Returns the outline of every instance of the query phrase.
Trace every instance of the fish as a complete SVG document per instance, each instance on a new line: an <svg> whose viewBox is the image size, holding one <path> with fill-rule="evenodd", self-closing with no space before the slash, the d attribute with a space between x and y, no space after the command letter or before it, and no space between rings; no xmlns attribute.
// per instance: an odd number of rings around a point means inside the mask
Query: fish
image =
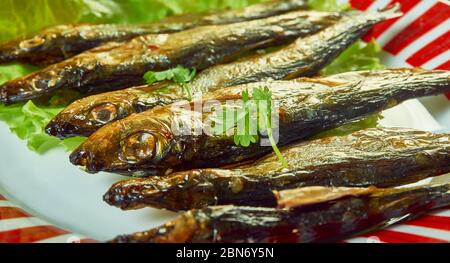
<svg viewBox="0 0 450 263"><path fill-rule="evenodd" d="M416 218L429 211L450 205L450 183L406 188L394 188L378 189L373 187L365 188L349 188L307 187L274 192L277 199L278 207L274 208L239 206L212 206L200 209L189 210L166 224L146 231L125 235L118 236L108 242L115 243L199 243L203 242L222 243L293 243L336 242L360 234L368 233L372 231L392 225L399 222Z"/></svg>
<svg viewBox="0 0 450 263"><path fill-rule="evenodd" d="M303 0L290 0L286 1L271 1L252 5L241 9L195 14L185 14L168 17L158 22L145 24L130 25L108 24L78 24L58 25L30 35L9 41L0 45L0 63L15 61L22 61L34 64L43 65L48 65L59 62L87 50L111 41L118 42L123 42L142 35L151 34L171 33L189 29L198 26L227 24L248 21L268 17L285 13L291 11L307 8L307 1Z"/></svg>
<svg viewBox="0 0 450 263"><path fill-rule="evenodd" d="M83 93L101 92L144 84L143 74L148 71L162 71L179 65L189 68L195 68L201 70L216 64L229 61L246 51L263 47L288 43L300 37L315 33L334 23L341 18L339 13L308 11L295 11L289 13L262 19L223 25L204 26L170 34L150 34L138 37L124 43L111 42L89 50L78 55L25 76L12 80L0 85L0 102L14 102L37 98L56 90L66 88L75 89Z"/></svg>
<svg viewBox="0 0 450 263"><path fill-rule="evenodd" d="M192 82L187 84L192 94L199 96L202 94L226 87L260 81L287 79L292 79L304 76L312 76L328 64L339 54L364 34L375 24L388 17L394 16L391 10L380 13L369 12L364 14L358 13L350 13L335 24L311 36L300 38L293 43L275 52L253 56L234 62L214 66L199 73ZM99 128L107 124L126 117L134 113L145 111L157 106L166 105L187 98L180 85L168 83L159 83L151 85L146 85L89 96L76 101L67 107L50 121L45 130L48 134L61 138L76 136L89 136Z"/></svg>
<svg viewBox="0 0 450 263"><path fill-rule="evenodd" d="M114 184L103 197L106 202L125 210L142 208L147 206L175 211L197 209L213 205L261 206L270 207L276 206L276 200L271 191L311 186L344 187L392 187L415 182L430 177L450 173L450 134L439 134L403 128L372 128L355 132L345 136L333 136L294 144L282 149L281 153L289 164L287 169L282 165L275 154L271 154L249 164L227 169L213 168L182 171L163 177L140 178L120 181Z"/></svg>
<svg viewBox="0 0 450 263"><path fill-rule="evenodd" d="M199 168L211 168L234 164L261 157L271 151L273 147L264 146L261 140L246 147L234 143L233 137L234 133L225 135L208 132L217 116L211 102L217 103L215 109L226 109L243 107L238 105L229 105L226 101L242 99L243 91L248 91L250 101L254 89L264 87L271 92L272 105L279 105L273 109L273 115L278 116L278 124L273 121L278 133L278 145L283 146L293 142L303 140L316 134L375 114L409 99L450 92L450 71L417 69L411 71L409 75L402 74L397 78L380 79L376 81L362 80L330 88L328 82L308 81L275 81L234 86L209 93L200 100L189 103L160 106L150 110L135 114L102 127L70 154L70 161L75 165L79 165L91 174L101 171L113 172L135 176L166 175L175 171Z"/></svg>

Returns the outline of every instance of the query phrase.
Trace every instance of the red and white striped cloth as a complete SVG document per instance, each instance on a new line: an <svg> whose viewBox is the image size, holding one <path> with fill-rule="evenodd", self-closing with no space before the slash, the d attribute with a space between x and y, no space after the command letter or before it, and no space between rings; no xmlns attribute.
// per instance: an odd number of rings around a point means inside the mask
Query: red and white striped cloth
<svg viewBox="0 0 450 263"><path fill-rule="evenodd" d="M0 195L0 243L60 243L60 242L67 243L89 243L96 242L95 240L83 237L66 230L61 229L39 218L34 217L17 206L9 202L4 196Z"/></svg>
<svg viewBox="0 0 450 263"><path fill-rule="evenodd" d="M422 67L428 69L439 69L450 70L450 1L426 0L349 0L352 6L360 10L376 9L383 8L399 2L404 16L383 22L375 26L363 39L369 41L375 38L389 55L386 64L392 67ZM450 210L444 210L439 212L430 214L413 221L408 222L383 230L346 241L349 242L450 242ZM450 99L450 93L446 96ZM450 102L448 108L450 109Z"/></svg>
<svg viewBox="0 0 450 263"><path fill-rule="evenodd" d="M382 8L397 2L402 5L402 11L406 14L402 17L390 20L376 26L363 38L367 41L376 38L389 55L386 65L393 67L421 67L429 69L441 69L450 70L450 1L426 0L349 0L349 2L356 8L362 10ZM0 242L97 242L92 239L86 238L56 227L45 221L32 216L18 207L7 201L4 197L0 195ZM432 243L437 242L450 242L450 209L446 209L422 217L418 219L400 224L383 230L346 240L345 242L376 242L399 243L422 242ZM450 100L450 94L447 95Z"/></svg>
<svg viewBox="0 0 450 263"><path fill-rule="evenodd" d="M52 225L44 220L34 217L15 205L7 201L4 197L0 195L0 243L95 243L96 241L59 228ZM450 242L450 210L441 210L412 221L397 225L390 228L347 240L344 242L353 243L359 243L363 242L370 243L380 243L384 242L391 243L415 243L419 242L434 243Z"/></svg>
<svg viewBox="0 0 450 263"><path fill-rule="evenodd" d="M437 69L450 70L450 0L349 0L352 6L360 10L377 9L385 7L397 3L401 3L401 11L405 14L401 17L386 21L375 26L363 39L367 41L375 38L382 46L384 51L388 52L392 57L392 64L388 62L388 66L422 67L428 69ZM446 95L450 100L450 93Z"/></svg>

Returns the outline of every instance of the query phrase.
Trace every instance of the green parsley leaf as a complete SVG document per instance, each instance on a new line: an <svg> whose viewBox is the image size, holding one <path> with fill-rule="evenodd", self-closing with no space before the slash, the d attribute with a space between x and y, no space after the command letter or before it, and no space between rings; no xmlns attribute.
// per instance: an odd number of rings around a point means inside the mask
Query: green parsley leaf
<svg viewBox="0 0 450 263"><path fill-rule="evenodd" d="M177 84L179 84L186 94L189 100L192 100L192 93L190 89L187 84L189 82L194 78L196 74L196 70L195 68L191 70L183 67L179 65L177 67L173 68L163 71L158 72L150 71L146 72L143 77L148 85L153 83L165 80L170 80Z"/></svg>
<svg viewBox="0 0 450 263"><path fill-rule="evenodd" d="M268 87L262 88L254 88L252 92L252 98L250 98L250 94L248 90L244 90L241 95L243 103L241 107L237 108L232 108L224 106L222 110L218 111L216 118L214 118L214 126L212 130L215 135L221 135L226 134L227 131L233 130L233 140L235 144L243 147L247 147L259 141L259 135L258 131L265 131L275 153L284 167L289 166L278 148L273 136L273 129L271 121L272 115L272 93ZM257 124L255 128L255 123Z"/></svg>

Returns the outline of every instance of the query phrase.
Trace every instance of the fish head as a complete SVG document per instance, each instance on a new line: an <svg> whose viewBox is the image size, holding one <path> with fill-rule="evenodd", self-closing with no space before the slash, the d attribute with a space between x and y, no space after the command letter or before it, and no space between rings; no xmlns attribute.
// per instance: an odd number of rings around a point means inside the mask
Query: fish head
<svg viewBox="0 0 450 263"><path fill-rule="evenodd" d="M208 220L208 215L201 210L192 210L180 215L172 221L170 221L163 225L145 232L141 232L129 235L121 235L110 241L110 243L128 243L132 242L155 243L187 243L194 242L198 239L203 240L212 240L214 232L213 232Z"/></svg>
<svg viewBox="0 0 450 263"><path fill-rule="evenodd" d="M124 210L136 209L148 206L175 211L188 210L195 208L203 208L207 206L217 204L217 190L214 182L228 182L228 180L223 180L225 176L236 176L231 171L219 169L195 169L186 171L177 172L166 176L160 177L139 178L120 181L113 185L103 196L104 201L111 205L119 207Z"/></svg>
<svg viewBox="0 0 450 263"><path fill-rule="evenodd" d="M105 125L123 118L135 112L133 101L134 94L130 92L121 91L119 92L110 92L86 97L76 101L71 104L51 120L46 127L45 130L47 134L60 138L64 138L76 136L89 136L101 127Z"/></svg>
<svg viewBox="0 0 450 263"><path fill-rule="evenodd" d="M126 118L112 123L101 128L93 134L71 154L70 160L73 164L85 167L86 171L92 173L103 171L112 171L123 174L136 176L153 175L160 172L170 166L170 162L167 162L166 157L170 156L175 140L170 128L170 123L163 119L165 111L152 110L138 114L133 114Z"/></svg>

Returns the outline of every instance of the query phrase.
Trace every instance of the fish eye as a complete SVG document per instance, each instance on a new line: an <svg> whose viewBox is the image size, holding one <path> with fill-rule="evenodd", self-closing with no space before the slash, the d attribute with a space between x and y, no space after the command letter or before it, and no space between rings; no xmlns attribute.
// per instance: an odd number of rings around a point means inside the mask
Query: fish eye
<svg viewBox="0 0 450 263"><path fill-rule="evenodd" d="M112 121L116 119L118 115L118 111L115 105L114 105L110 103L104 103L93 108L90 113L92 119L97 122L101 124L104 124Z"/></svg>
<svg viewBox="0 0 450 263"><path fill-rule="evenodd" d="M124 139L121 143L121 154L120 159L129 163L136 163L140 162L144 160L157 160L161 158L168 145L168 143L166 139L160 135L149 131L142 132L136 133Z"/></svg>

